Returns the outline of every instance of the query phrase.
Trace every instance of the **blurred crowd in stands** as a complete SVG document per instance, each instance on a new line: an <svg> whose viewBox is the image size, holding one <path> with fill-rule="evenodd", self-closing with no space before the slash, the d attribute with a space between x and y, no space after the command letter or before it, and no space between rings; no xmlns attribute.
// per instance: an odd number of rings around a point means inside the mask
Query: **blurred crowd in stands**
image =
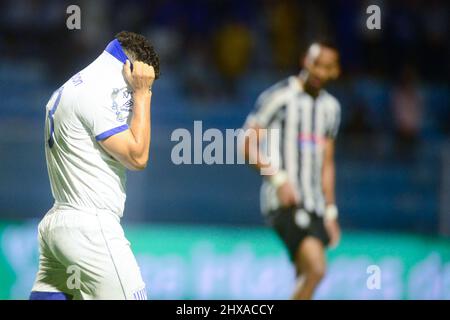
<svg viewBox="0 0 450 320"><path fill-rule="evenodd" d="M221 1L203 0L154 0L150 1L130 0L63 1L59 0L2 0L0 4L0 48L2 57L15 61L34 59L45 62L48 74L55 82L59 82L94 58L115 33L123 29L144 33L153 41L162 58L162 77L166 73L174 76L186 100L213 108L217 101L230 101L229 105L238 105L242 94L242 82L261 81L260 92L267 85L299 70L300 58L307 45L314 39L333 38L340 48L343 73L342 78L333 86L344 107L343 131L352 134L367 134L388 130L398 138L400 150L416 145L421 137L445 137L450 131L450 109L448 101L449 47L449 8L447 0L402 0L384 1L338 0L334 1L318 0L311 1L279 0L225 0ZM68 31L66 27L66 7L75 3L81 7L81 30ZM381 8L381 30L367 30L366 25L366 7L373 3Z"/></svg>
<svg viewBox="0 0 450 320"><path fill-rule="evenodd" d="M343 73L341 78L330 86L329 91L337 96L342 106L342 121L337 150L337 191L345 227L376 228L437 232L441 217L449 211L442 199L448 198L444 188L444 168L450 165L443 155L450 137L449 46L449 4L443 0L175 0L0 0L0 189L2 193L0 211L13 217L33 217L47 209L50 201L46 171L41 136L34 133L43 131L44 106L52 92L67 79L94 59L118 31L127 30L143 33L153 42L162 58L161 77L154 86L153 124L158 133L153 137L156 170L148 170L136 189L150 191L137 194L128 211L137 219L205 222L260 223L256 178L240 167L226 168L184 167L179 171L168 161L172 146L169 132L175 128L191 128L193 120L203 120L206 126L223 129L240 127L259 93L269 86L289 75L298 73L302 54L311 40L327 38L334 40L340 49ZM366 28L367 6L377 4L381 11L381 31ZM81 8L81 30L67 30L67 7L74 4ZM230 204L228 193L245 194L241 199ZM26 192L29 201L22 201L16 197ZM234 183L236 178L244 181L238 186Z"/></svg>

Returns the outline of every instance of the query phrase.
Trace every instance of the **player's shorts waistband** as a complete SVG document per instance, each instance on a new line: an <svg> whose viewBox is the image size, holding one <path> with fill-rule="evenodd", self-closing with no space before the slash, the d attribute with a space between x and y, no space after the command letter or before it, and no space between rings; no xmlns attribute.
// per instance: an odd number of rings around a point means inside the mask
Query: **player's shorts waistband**
<svg viewBox="0 0 450 320"><path fill-rule="evenodd" d="M121 216L111 210L107 209L96 208L79 206L67 203L54 203L53 207L50 209L49 213L59 211L76 211L88 214L98 215L99 214L107 214L111 215L117 219L119 222L121 217Z"/></svg>

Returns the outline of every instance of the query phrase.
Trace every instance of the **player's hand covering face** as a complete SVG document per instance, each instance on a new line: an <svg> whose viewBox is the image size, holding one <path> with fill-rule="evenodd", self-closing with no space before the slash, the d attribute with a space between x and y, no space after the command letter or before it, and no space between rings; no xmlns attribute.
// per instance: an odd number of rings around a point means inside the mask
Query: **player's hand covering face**
<svg viewBox="0 0 450 320"><path fill-rule="evenodd" d="M139 61L135 61L133 64L133 70L131 70L131 65L129 60L127 60L123 68L123 74L127 83L131 86L133 92L146 91L151 90L151 88L155 79L155 73L153 67L143 62Z"/></svg>

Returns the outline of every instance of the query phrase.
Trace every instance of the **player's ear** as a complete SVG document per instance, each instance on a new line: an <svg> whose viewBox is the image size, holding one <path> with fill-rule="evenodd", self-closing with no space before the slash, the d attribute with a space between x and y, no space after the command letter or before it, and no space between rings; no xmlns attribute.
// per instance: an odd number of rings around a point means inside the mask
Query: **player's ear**
<svg viewBox="0 0 450 320"><path fill-rule="evenodd" d="M332 80L336 80L340 75L341 74L340 59L339 52L335 51L336 55L335 60L333 71L331 76Z"/></svg>
<svg viewBox="0 0 450 320"><path fill-rule="evenodd" d="M340 75L341 73L341 69L339 64L337 64L332 73L332 77L331 75L332 80L336 80Z"/></svg>

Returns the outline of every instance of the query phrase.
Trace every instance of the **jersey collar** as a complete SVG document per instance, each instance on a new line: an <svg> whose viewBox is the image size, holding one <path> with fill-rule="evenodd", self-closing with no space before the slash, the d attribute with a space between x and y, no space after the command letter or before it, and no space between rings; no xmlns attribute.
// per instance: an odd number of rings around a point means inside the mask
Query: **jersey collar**
<svg viewBox="0 0 450 320"><path fill-rule="evenodd" d="M110 54L118 60L124 64L126 63L126 60L129 60L127 56L123 50L121 45L119 41L116 39L114 39L108 44L104 51L108 52Z"/></svg>

